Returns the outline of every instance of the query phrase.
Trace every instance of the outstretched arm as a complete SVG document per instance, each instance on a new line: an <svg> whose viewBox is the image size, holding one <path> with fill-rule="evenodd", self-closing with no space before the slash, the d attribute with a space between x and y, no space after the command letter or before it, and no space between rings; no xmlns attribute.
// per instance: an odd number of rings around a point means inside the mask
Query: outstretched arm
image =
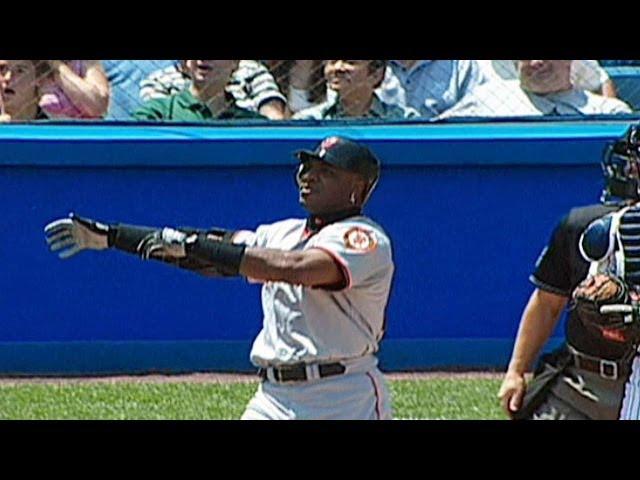
<svg viewBox="0 0 640 480"><path fill-rule="evenodd" d="M505 412L510 415L519 409L526 390L524 375L531 365L544 345L551 335L569 299L537 288L532 294L523 313L509 366L498 394Z"/></svg>
<svg viewBox="0 0 640 480"><path fill-rule="evenodd" d="M109 225L72 214L67 218L59 219L48 224L45 228L46 240L52 252L58 252L58 256L63 259L69 258L84 250L102 250L113 248L140 256L144 259L154 259L207 276L217 276L221 274L213 263L178 255L172 254L171 248L164 250L154 248L159 242L170 247L174 243L183 241L188 234L205 233L211 237L226 241L231 237L233 232L217 229L206 230L184 229L185 231L121 224L113 224Z"/></svg>
<svg viewBox="0 0 640 480"><path fill-rule="evenodd" d="M207 275L221 275L226 276L241 275L252 279L264 281L281 281L297 285L343 287L347 284L347 274L342 266L326 251L317 249L295 252L262 248L247 248L244 244L233 244L234 232L219 229L206 231L189 229L155 228L120 224L108 225L71 214L69 218L56 220L44 227L50 249L58 254L60 258L66 259L84 250L103 250L111 247L139 255L144 259L155 259Z"/></svg>
<svg viewBox="0 0 640 480"><path fill-rule="evenodd" d="M311 286L346 285L345 273L328 253L319 249L312 249L294 252L260 248L250 248L245 251L243 259L240 265L240 274L254 279L266 281L280 281L288 283Z"/></svg>
<svg viewBox="0 0 640 480"><path fill-rule="evenodd" d="M326 251L319 249L311 249L303 251L289 251L274 249L251 247L241 244L236 244L201 233L187 236L183 241L173 242L172 246L166 240L159 250L178 257L184 257L212 263L227 275L240 275L259 281L280 281L297 285L343 287L347 285L347 274L335 259ZM166 229L164 233L170 233L172 229Z"/></svg>
<svg viewBox="0 0 640 480"><path fill-rule="evenodd" d="M167 255L178 258L185 258L214 264L224 274L230 276L241 275L257 281L280 281L292 284L320 287L342 288L347 285L348 274L343 266L328 251L313 248L305 251L289 251L274 249L249 247L241 243L234 243L234 234L227 233L226 238L201 232L192 234L186 234L166 227L160 235L154 236L141 247L143 258L152 255Z"/></svg>

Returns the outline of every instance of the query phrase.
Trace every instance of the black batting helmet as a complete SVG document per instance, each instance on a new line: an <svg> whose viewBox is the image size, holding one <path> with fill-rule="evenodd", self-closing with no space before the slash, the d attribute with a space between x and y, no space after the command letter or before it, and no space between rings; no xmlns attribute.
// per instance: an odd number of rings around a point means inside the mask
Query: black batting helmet
<svg viewBox="0 0 640 480"><path fill-rule="evenodd" d="M302 162L306 160L316 159L330 164L339 168L359 174L367 180L368 184L365 200L366 201L377 184L380 176L380 161L369 148L345 137L337 136L333 136L323 139L313 151L305 150L300 150L295 152L295 156Z"/></svg>

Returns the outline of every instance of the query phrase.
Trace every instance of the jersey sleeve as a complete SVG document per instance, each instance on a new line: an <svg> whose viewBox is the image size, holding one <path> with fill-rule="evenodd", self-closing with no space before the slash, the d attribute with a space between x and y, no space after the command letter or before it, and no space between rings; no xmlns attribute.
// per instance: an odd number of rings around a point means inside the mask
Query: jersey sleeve
<svg viewBox="0 0 640 480"><path fill-rule="evenodd" d="M366 224L348 224L344 225L334 225L330 228L323 229L314 243L308 248L316 248L327 252L341 268L345 277L344 285L334 286L327 286L326 288L338 290L343 288L347 289L363 285L375 280L378 274L391 266L391 248L388 238L378 229Z"/></svg>
<svg viewBox="0 0 640 480"><path fill-rule="evenodd" d="M261 225L256 228L252 241L252 243L247 246L251 247L266 248L270 237L272 233L272 225Z"/></svg>
<svg viewBox="0 0 640 480"><path fill-rule="evenodd" d="M257 246L258 238L257 232L252 231L248 230L239 230L234 233L232 240L232 244L243 245L247 247L253 247Z"/></svg>
<svg viewBox="0 0 640 480"><path fill-rule="evenodd" d="M249 248L258 247L264 247L266 243L268 234L268 226L259 226L255 231L247 230L239 230L235 232L232 241L233 244L244 245ZM263 281L248 277L246 279L248 283L253 284L263 283Z"/></svg>
<svg viewBox="0 0 640 480"><path fill-rule="evenodd" d="M571 267L570 263L571 253L569 244L570 238L570 234L567 215L557 225L554 230L547 246L545 246L537 260L534 271L530 277L530 281L537 287L548 292L568 297L570 295L572 286L571 281Z"/></svg>

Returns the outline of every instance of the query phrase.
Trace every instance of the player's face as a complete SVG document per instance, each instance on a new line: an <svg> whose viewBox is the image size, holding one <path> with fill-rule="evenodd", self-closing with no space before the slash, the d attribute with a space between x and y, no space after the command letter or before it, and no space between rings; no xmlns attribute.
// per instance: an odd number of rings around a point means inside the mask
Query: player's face
<svg viewBox="0 0 640 480"><path fill-rule="evenodd" d="M520 80L522 88L533 93L545 94L565 90L571 88L570 76L571 60L519 60L518 65Z"/></svg>
<svg viewBox="0 0 640 480"><path fill-rule="evenodd" d="M4 107L6 111L14 116L18 116L25 110L32 106L37 102L37 93L35 68L32 61L28 60L0 60L0 94L3 97Z"/></svg>
<svg viewBox="0 0 640 480"><path fill-rule="evenodd" d="M299 200L306 210L313 214L330 213L348 209L354 206L350 200L352 192L357 192L360 177L356 174L341 169L319 160L308 160L301 163L298 172Z"/></svg>

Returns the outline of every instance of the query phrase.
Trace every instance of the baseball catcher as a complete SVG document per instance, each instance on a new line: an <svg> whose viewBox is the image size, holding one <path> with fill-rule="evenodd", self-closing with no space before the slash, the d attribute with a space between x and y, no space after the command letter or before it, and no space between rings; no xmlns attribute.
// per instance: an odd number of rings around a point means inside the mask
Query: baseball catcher
<svg viewBox="0 0 640 480"><path fill-rule="evenodd" d="M511 360L499 393L504 410L514 419L640 419L640 371L637 354L640 343L640 180L640 125L633 125L622 137L607 148L602 162L606 184L600 205L572 209L555 228L549 244L543 251L530 278L536 287L523 313ZM568 305L569 309L565 342L559 349L541 358L535 370L533 380L526 385L524 374L553 331L563 311Z"/></svg>

